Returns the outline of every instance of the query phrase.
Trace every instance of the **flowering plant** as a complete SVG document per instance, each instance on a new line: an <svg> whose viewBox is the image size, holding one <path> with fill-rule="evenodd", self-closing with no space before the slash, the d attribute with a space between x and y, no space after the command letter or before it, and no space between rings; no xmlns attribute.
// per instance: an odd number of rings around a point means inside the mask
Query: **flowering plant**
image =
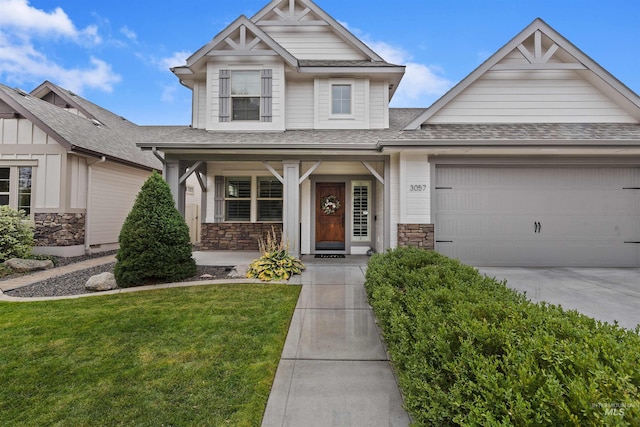
<svg viewBox="0 0 640 427"><path fill-rule="evenodd" d="M322 198L321 203L321 208L326 215L330 215L336 212L340 208L341 204L337 197L334 195L329 195Z"/></svg>

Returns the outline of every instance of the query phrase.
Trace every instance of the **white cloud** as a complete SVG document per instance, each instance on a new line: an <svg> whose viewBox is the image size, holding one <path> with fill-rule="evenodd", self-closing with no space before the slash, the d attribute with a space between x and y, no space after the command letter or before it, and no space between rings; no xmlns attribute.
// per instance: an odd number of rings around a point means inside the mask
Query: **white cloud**
<svg viewBox="0 0 640 427"><path fill-rule="evenodd" d="M14 84L36 85L45 80L50 80L80 94L87 88L97 89L108 92L113 91L113 86L122 79L107 62L92 56L86 59L86 64L66 66L51 58L56 54L49 56L46 52L56 52L50 45L62 37L85 47L102 43L96 24L79 30L66 13L59 7L49 13L31 6L28 0L0 0L0 73L0 78Z"/></svg>
<svg viewBox="0 0 640 427"><path fill-rule="evenodd" d="M4 29L11 28L18 30L23 35L52 36L58 36L67 37L79 41L90 41L94 43L100 43L101 39L97 33L97 27L91 26L81 30L77 29L71 20L61 7L57 7L51 13L31 6L28 0L0 0L0 24Z"/></svg>
<svg viewBox="0 0 640 427"><path fill-rule="evenodd" d="M338 22L359 38L387 62L397 65L402 65L406 67L404 76L392 99L393 105L397 107L427 107L452 87L453 83L444 76L444 70L437 66L417 62L411 53L402 47L394 46L385 42L373 40L356 28L350 28L347 22Z"/></svg>
<svg viewBox="0 0 640 427"><path fill-rule="evenodd" d="M120 31L121 33L130 40L135 41L137 41L137 34L132 30L126 26L125 26L120 29Z"/></svg>
<svg viewBox="0 0 640 427"><path fill-rule="evenodd" d="M87 88L98 89L107 92L111 92L114 84L118 83L122 78L114 72L109 64L99 59L90 56L88 66L66 68L48 59L46 55L39 51L27 40L11 40L4 34L0 32L0 76L15 84L38 84L45 80L51 80L74 92L81 93Z"/></svg>
<svg viewBox="0 0 640 427"><path fill-rule="evenodd" d="M179 66L183 66L186 64L186 60L192 53L188 51L178 51L180 52L175 52L172 56L159 59L155 61L159 68L165 71L171 68Z"/></svg>
<svg viewBox="0 0 640 427"><path fill-rule="evenodd" d="M400 107L426 107L447 91L452 86L452 82L443 76L443 71L440 67L414 62L411 54L402 48L396 47L384 42L370 41L366 41L367 45L388 62L393 64L406 66L405 74L392 100L394 105Z"/></svg>

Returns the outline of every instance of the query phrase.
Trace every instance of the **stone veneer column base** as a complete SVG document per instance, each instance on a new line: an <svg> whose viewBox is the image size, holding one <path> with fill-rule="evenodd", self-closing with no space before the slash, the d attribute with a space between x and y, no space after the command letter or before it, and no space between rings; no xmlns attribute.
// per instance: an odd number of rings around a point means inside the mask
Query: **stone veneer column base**
<svg viewBox="0 0 640 427"><path fill-rule="evenodd" d="M280 237L282 233L282 223L201 223L201 250L259 250L258 243L258 238L264 238L273 228Z"/></svg>
<svg viewBox="0 0 640 427"><path fill-rule="evenodd" d="M34 234L35 246L67 246L84 245L86 228L85 227L85 213L34 213L34 219L35 225Z"/></svg>
<svg viewBox="0 0 640 427"><path fill-rule="evenodd" d="M435 248L434 241L434 224L398 224L398 246L409 246L433 250Z"/></svg>

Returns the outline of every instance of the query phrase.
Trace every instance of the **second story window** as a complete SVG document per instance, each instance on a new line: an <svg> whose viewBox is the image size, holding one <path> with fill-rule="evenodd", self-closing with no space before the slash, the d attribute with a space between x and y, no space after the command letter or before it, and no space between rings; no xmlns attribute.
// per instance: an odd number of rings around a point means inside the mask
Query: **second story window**
<svg viewBox="0 0 640 427"><path fill-rule="evenodd" d="M261 89L260 80L261 82L260 71L232 71L231 76L231 113L233 121L246 120L256 121L260 120L260 103Z"/></svg>
<svg viewBox="0 0 640 427"><path fill-rule="evenodd" d="M352 108L351 96L352 88L350 84L333 84L332 87L332 94L331 92L332 100L331 113L334 115L348 115L352 113Z"/></svg>

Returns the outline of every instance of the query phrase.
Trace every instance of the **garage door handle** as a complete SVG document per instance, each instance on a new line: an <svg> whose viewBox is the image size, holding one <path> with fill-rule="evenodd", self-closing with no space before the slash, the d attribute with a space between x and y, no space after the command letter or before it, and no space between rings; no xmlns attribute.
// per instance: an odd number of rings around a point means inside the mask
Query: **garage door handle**
<svg viewBox="0 0 640 427"><path fill-rule="evenodd" d="M535 223L534 221L534 233L540 233L541 231L541 223L536 221Z"/></svg>

